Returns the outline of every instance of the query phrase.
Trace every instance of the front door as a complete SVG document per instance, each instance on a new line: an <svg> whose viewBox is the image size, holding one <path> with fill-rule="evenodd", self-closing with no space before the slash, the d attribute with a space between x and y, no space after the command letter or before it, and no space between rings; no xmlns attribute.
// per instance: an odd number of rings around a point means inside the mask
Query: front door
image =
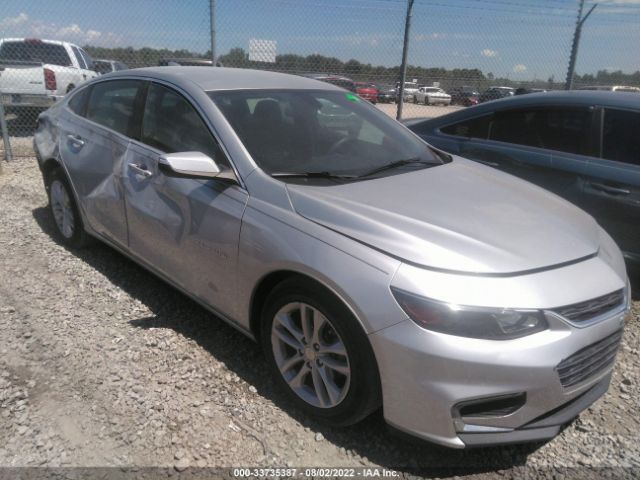
<svg viewBox="0 0 640 480"><path fill-rule="evenodd" d="M227 180L186 178L171 173L159 165L159 159L163 153L199 151L208 155L223 167L229 167L229 163L197 111L184 96L172 89L158 84L150 84L143 115L140 142L132 142L127 152L123 175L129 231L129 247L131 252L194 296L223 312L229 312L236 280L236 261L241 221L248 196L246 192L236 184Z"/></svg>

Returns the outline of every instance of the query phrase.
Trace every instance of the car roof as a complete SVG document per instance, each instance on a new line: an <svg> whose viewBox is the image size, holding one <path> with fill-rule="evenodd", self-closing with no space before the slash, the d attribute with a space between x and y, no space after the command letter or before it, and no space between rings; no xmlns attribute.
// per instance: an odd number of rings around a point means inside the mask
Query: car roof
<svg viewBox="0 0 640 480"><path fill-rule="evenodd" d="M167 81L178 85L195 84L203 90L208 91L248 89L303 89L326 90L343 90L338 87L311 78L267 71L246 69L219 67L185 66L160 66L156 67L139 68L116 72L100 77L113 79L120 76L125 77L136 76Z"/></svg>
<svg viewBox="0 0 640 480"><path fill-rule="evenodd" d="M555 106L590 106L597 105L609 107L640 110L640 93L622 92L575 90L571 91L553 91L514 96L487 102L471 107L424 121L430 124L439 125L449 124L487 114L495 111L508 110L513 108Z"/></svg>

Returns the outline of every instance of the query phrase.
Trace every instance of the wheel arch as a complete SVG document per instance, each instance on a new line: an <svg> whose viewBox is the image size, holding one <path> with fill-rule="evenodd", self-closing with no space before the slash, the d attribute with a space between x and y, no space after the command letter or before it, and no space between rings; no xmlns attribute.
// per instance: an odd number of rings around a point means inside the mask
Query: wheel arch
<svg viewBox="0 0 640 480"><path fill-rule="evenodd" d="M51 173L57 169L61 169L66 175L63 168L61 163L58 159L54 158L48 158L41 163L41 171L43 176L43 180L45 185L45 190L46 188L48 192L49 185L48 187L48 181Z"/></svg>
<svg viewBox="0 0 640 480"><path fill-rule="evenodd" d="M261 320L262 309L269 294L278 285L286 280L295 277L299 277L315 284L319 287L329 292L349 310L366 335L367 331L363 323L354 309L346 299L344 295L339 292L327 282L319 279L317 276L291 269L280 269L268 273L261 278L257 283L251 295L249 317L250 329L256 340L260 338Z"/></svg>

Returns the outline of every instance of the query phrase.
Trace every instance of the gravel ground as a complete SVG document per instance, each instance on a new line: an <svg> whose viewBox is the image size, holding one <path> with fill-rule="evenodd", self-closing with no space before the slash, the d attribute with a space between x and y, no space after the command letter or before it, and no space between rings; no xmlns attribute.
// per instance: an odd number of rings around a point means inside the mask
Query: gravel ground
<svg viewBox="0 0 640 480"><path fill-rule="evenodd" d="M390 436L379 413L349 429L329 429L298 412L274 390L258 348L252 342L143 269L102 244L80 251L68 251L51 238L53 227L35 158L25 158L3 165L0 188L0 467L39 466L167 467L167 472L182 471L189 467L274 466L379 466L393 468L407 475L467 475L471 478L517 477L580 478L636 478L640 470L640 410L638 300L625 334L610 392L549 443L464 451L455 451Z"/></svg>

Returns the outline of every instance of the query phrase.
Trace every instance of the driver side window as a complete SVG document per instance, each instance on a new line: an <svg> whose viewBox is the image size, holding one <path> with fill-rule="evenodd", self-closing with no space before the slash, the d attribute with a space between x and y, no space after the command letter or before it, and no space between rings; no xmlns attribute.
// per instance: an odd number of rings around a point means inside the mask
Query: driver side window
<svg viewBox="0 0 640 480"><path fill-rule="evenodd" d="M181 95L166 87L156 84L150 84L146 100L142 124L141 141L146 144L166 153L197 151L205 154L214 159L217 163L228 167L229 164L208 128L192 105Z"/></svg>

